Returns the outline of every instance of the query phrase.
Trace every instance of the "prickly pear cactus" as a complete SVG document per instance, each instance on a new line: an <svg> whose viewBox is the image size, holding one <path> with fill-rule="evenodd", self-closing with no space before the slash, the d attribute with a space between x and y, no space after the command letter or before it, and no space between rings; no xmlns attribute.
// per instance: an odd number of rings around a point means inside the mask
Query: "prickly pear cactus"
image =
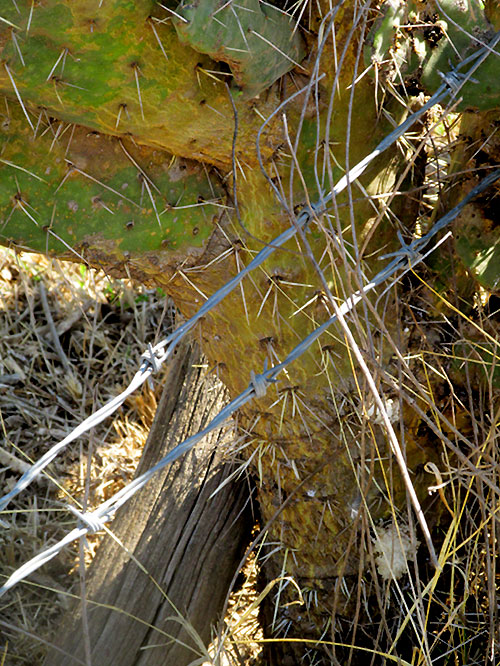
<svg viewBox="0 0 500 666"><path fill-rule="evenodd" d="M77 2L70 0L47 0L40 4L21 0L16 3L2 3L0 29L0 92L23 104L28 123L34 128L40 115L39 106L56 118L88 127L99 132L121 136L133 135L136 142L160 148L174 154L227 168L230 164L233 135L233 111L222 76L218 78L209 72L215 66L212 60L180 42L172 24L165 21L170 15L151 0L124 2L120 0ZM262 121L254 111L236 101L239 120L236 154L245 154L245 162L255 165L255 136ZM281 141L269 126L261 143L263 154L269 156ZM275 99L272 94L261 106L261 114L268 115L274 107ZM287 34L292 37L293 27L290 23Z"/></svg>
<svg viewBox="0 0 500 666"><path fill-rule="evenodd" d="M0 241L75 258L162 286L188 317L267 243L292 224L295 211L329 191L346 170L369 154L407 110L402 104L386 105L389 121L374 103L374 83L359 68L358 2L331 3L310 3L319 77L306 96L310 78L298 66L304 55L303 40L288 17L260 2L182 4L172 13L149 0L15 0L0 9L0 92L4 95L0 131ZM330 631L337 576L357 575L363 545L357 530L362 491L372 519L385 518L406 502L406 490L393 459L386 432L365 406L358 367L343 331L333 326L316 345L289 367L277 384L240 414L249 435L243 453L258 479L258 501L273 551L266 562L268 581L291 576L315 603L298 607L292 586L284 589L272 620L293 636L320 638ZM250 371L284 359L293 347L332 315L332 305L301 240L295 239L277 251L250 278L203 319L197 333L211 364L234 396L248 386ZM348 192L336 197L326 215L310 224L306 241L338 304L381 268L380 255L400 248L395 229L412 235L418 206L405 197L399 211L391 196L405 183L413 193L421 190L423 170L408 167L403 141L381 155ZM447 70L447 34L437 18L423 15L431 32L421 32L414 3L391 2L384 5L389 11L373 28L369 53L378 67L409 40L412 52L405 76L421 63L423 80L431 81L428 62ZM372 361L377 376L399 377L389 338L400 340L398 359L406 351L393 292L383 296L383 315L367 307L352 314L351 327L358 346ZM439 455L433 439L419 437L419 421L409 407L395 417L394 426L404 443L407 468L414 469ZM256 134L280 103L280 86L270 84L294 66L289 83L297 93L263 128L257 155ZM488 35L479 3L460 3L474 12L482 38ZM228 63L236 85L229 97L220 63ZM474 94L488 84L486 70L477 70ZM304 646L291 646L289 663L300 663ZM427 477L414 475L420 497L426 497ZM439 56L430 51L433 34ZM493 89L488 104L498 103ZM333 15L335 26L326 30Z"/></svg>
<svg viewBox="0 0 500 666"><path fill-rule="evenodd" d="M301 36L290 16L268 4L263 4L257 0L242 0L238 2L219 0L215 2L211 0L183 0L177 8L173 22L180 39L197 51L229 65L235 81L245 97L254 97L267 88L284 74L299 64L305 54Z"/></svg>
<svg viewBox="0 0 500 666"><path fill-rule="evenodd" d="M142 269L146 268L148 256L189 252L194 256L201 253L204 244L213 233L221 211L220 205L224 192L215 176L198 164L168 155L161 151L135 145L130 140L107 136L81 127L70 127L53 119L49 126L50 132L40 131L41 136L34 135L18 105L9 105L9 113L0 113L0 208L3 220L1 234L3 241L26 246L37 251L72 255L93 264L100 253L99 246L109 246L117 262L123 262L133 254L135 259L143 255ZM57 140L60 132L65 132L63 140Z"/></svg>
<svg viewBox="0 0 500 666"><path fill-rule="evenodd" d="M399 0L389 0L381 6L382 15L375 23L368 38L364 58L376 67L380 76L389 78L397 84L401 83L401 77L415 86L416 81L426 92L433 93L443 82L443 74L473 53L480 47L491 42L497 29L489 22L483 0L442 0L438 3L432 1L424 3L413 0L406 2ZM485 110L500 107L500 59L488 57L474 72L470 80L460 88L459 103L455 108L459 110L474 109ZM488 15L493 18L493 10Z"/></svg>
<svg viewBox="0 0 500 666"><path fill-rule="evenodd" d="M489 292L500 292L500 229L498 223L498 207L497 203L500 192L498 184L477 198L459 215L454 224L454 231L457 253L469 273ZM500 161L500 140L498 136L498 113L490 112L485 114L465 113L461 120L461 132L462 140L453 153L452 170L459 173L449 195L451 202L455 203L468 193L480 180L483 175L496 168Z"/></svg>
<svg viewBox="0 0 500 666"><path fill-rule="evenodd" d="M382 5L382 15L375 21L365 48L365 58L377 69L377 75L390 80L395 84L401 83L401 78L413 92L417 86L431 94L443 83L443 74L485 44L491 43L500 25L498 3L485 3L481 0L445 0L423 3L415 1L390 0ZM457 253L466 268L483 287L496 292L500 287L500 232L493 220L492 207L485 203L492 194L487 193L463 212L455 223ZM498 113L493 111L476 119L477 112L500 108L500 57L488 57L472 74L471 78L460 90L454 108L464 111L462 126L464 134L472 132L471 145L477 141L489 146L490 153L497 142L486 140L496 134L495 124ZM456 184L452 200L456 202L477 183L477 177L472 175ZM454 153L453 168L458 171L470 166L470 156L466 148L459 146ZM480 156L483 166L486 157L492 169L498 160L482 151Z"/></svg>

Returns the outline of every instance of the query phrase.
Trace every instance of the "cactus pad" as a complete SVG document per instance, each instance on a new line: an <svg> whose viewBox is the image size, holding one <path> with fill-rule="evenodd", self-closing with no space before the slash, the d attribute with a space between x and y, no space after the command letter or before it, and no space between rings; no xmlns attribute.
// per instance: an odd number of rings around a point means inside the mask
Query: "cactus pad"
<svg viewBox="0 0 500 666"><path fill-rule="evenodd" d="M215 222L220 215L223 191L217 181L194 163L169 156L163 152L136 146L130 141L105 136L89 130L46 119L38 127L39 136L34 137L20 109L10 103L8 114L0 114L0 240L3 245L10 241L16 245L42 252L52 251L60 254L72 248L85 257L94 251L94 257L107 248L118 262L150 252L202 251L205 242L213 232Z"/></svg>
<svg viewBox="0 0 500 666"><path fill-rule="evenodd" d="M216 0L183 0L175 12L182 18L174 18L174 24L180 39L199 52L208 55L215 60L227 63L230 67L236 83L242 90L245 97L254 97L299 63L305 55L301 37L290 17L278 9L267 4L262 4L257 0Z"/></svg>
<svg viewBox="0 0 500 666"><path fill-rule="evenodd" d="M468 206L458 219L455 225L456 245L457 251L462 261L468 270L481 285L490 291L500 292L500 236L494 220L496 216L490 206L484 206L479 199ZM490 215L486 216L487 209L490 208Z"/></svg>
<svg viewBox="0 0 500 666"><path fill-rule="evenodd" d="M407 81L418 82L427 92L434 93L443 82L443 75L483 45L489 43L495 35L495 28L488 20L482 0L440 0L439 4L431 1L424 4L415 0L404 2L400 0L389 0L383 5L384 15L375 24L368 39L365 54L366 59L373 62L382 78L389 78L399 85L402 77ZM500 91L498 84L500 77L500 58L493 55L487 58L473 73L471 79L462 86L458 95L460 102L455 108L461 111L469 109L487 110L500 107ZM499 45L496 52L500 53Z"/></svg>
<svg viewBox="0 0 500 666"><path fill-rule="evenodd" d="M151 2L124 2L120 0L45 0L42 4L31 0L2 3L0 27L0 92L16 101L21 99L34 127L37 121L37 107L44 107L55 117L105 133L122 136L133 135L137 142L162 149L189 159L207 162L225 168L230 165L233 134L233 111L222 77L208 76L202 72L214 67L213 61L181 43L173 26L165 20L170 14ZM246 162L251 164L254 156L255 135L262 121L252 109L237 101L240 130L237 139L237 153L244 153ZM273 100L261 102L262 114L267 116L273 107ZM264 137L262 145L265 155L275 150Z"/></svg>

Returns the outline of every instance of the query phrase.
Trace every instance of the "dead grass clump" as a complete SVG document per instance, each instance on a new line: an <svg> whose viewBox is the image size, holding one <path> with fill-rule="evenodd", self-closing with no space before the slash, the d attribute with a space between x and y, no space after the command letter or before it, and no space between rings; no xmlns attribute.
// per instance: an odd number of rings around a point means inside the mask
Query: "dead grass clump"
<svg viewBox="0 0 500 666"><path fill-rule="evenodd" d="M164 335L172 320L172 308L162 294L150 289L132 287L128 281L115 280L82 266L63 264L33 254L18 254L6 249L0 251L0 493L8 492L31 462L35 461L86 417L126 387L137 369L140 356L149 342ZM156 407L157 391L145 385L139 393L129 399L112 420L107 420L68 447L32 485L15 499L0 518L9 526L0 535L0 574L3 580L16 568L63 536L76 522L65 506L69 499L90 509L96 507L130 480L138 463ZM72 574L77 563L78 545L65 551L0 602L1 649L6 662L34 666L42 662L45 646L67 606L78 577ZM89 537L90 549L86 557L91 558L100 539L99 534ZM155 386L161 386L161 371Z"/></svg>

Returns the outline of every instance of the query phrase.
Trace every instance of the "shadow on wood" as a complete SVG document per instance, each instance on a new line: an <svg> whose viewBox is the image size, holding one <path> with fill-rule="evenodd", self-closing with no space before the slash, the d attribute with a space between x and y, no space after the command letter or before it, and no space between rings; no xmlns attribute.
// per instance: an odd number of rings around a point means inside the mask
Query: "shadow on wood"
<svg viewBox="0 0 500 666"><path fill-rule="evenodd" d="M230 482L211 499L210 494L232 473L217 446L225 431L218 430L204 439L195 449L152 479L147 486L119 511L111 527L117 541L108 536L102 542L87 574L87 613L88 631L84 629L80 602L70 612L57 632L56 645L67 654L51 649L45 661L46 666L67 666L72 663L85 663L85 640L90 644L91 662L95 666L151 666L159 664L181 666L200 658L202 651L182 624L182 618L186 619L206 646L210 641L211 629L221 610L229 585L250 535L252 525L248 505L248 488L244 482ZM173 361L137 474L146 471L180 441L206 425L224 404L225 390L213 377L204 377L205 371L199 367L201 357L198 351L181 345Z"/></svg>

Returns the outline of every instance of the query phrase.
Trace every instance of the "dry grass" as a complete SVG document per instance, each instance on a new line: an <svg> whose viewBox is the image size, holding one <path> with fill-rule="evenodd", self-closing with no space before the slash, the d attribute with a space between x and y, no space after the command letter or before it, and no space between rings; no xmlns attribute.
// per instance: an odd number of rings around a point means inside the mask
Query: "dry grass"
<svg viewBox="0 0 500 666"><path fill-rule="evenodd" d="M114 280L80 266L58 263L37 255L19 254L0 248L0 425L2 432L0 451L0 486L2 494L10 489L30 462L38 459L47 449L64 436L86 416L123 390L137 370L138 360L148 342L161 335L171 323L171 307L163 296L151 289L133 287L126 281ZM162 377L160 372L154 391L146 385L118 411L116 419L106 421L70 446L49 468L50 480L45 474L27 490L19 495L1 517L9 526L0 536L0 574L4 579L18 566L64 535L74 524L74 518L65 507L69 495L76 502L94 508L122 487L133 475L152 421ZM74 574L78 550L76 546L64 552L0 603L1 635L6 664L26 664L32 666L41 663L45 649L43 640L50 638L78 580ZM90 559L100 539L98 535L90 538ZM54 342L51 326L56 330L60 346Z"/></svg>

